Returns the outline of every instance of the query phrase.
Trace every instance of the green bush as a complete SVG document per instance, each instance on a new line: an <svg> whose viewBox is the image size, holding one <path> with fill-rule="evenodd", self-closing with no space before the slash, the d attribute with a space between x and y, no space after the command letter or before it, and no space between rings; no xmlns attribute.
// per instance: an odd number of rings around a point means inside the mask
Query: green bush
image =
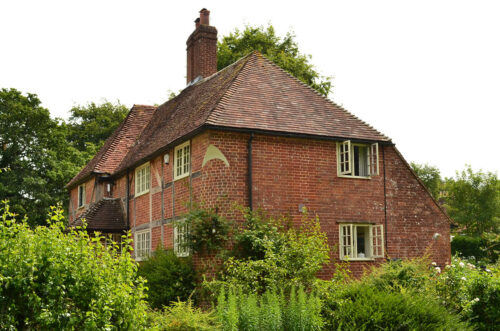
<svg viewBox="0 0 500 331"><path fill-rule="evenodd" d="M27 330L39 329L48 330L140 329L145 318L146 304L143 300L144 288L142 279L136 275L137 267L130 255L131 247L129 238L125 238L121 246L115 243L103 245L105 238L99 236L91 237L84 231L64 231L62 209L53 208L48 220L48 226L39 226L32 229L23 221L17 221L15 216L9 210L8 203L0 207L0 329L5 330Z"/></svg>
<svg viewBox="0 0 500 331"><path fill-rule="evenodd" d="M187 248L195 253L207 253L219 251L224 248L228 239L228 235L230 227L230 223L223 217L212 210L208 209L193 208L187 215L184 222L189 226L188 240L186 242Z"/></svg>
<svg viewBox="0 0 500 331"><path fill-rule="evenodd" d="M195 277L195 273L192 263L191 258L179 257L171 250L166 250L158 248L152 256L142 263L139 267L138 274L147 280L148 295L147 300L152 308L160 309L164 306L168 306L171 302L179 300L187 300L194 289L196 284Z"/></svg>
<svg viewBox="0 0 500 331"><path fill-rule="evenodd" d="M149 311L147 317L148 330L169 331L205 331L220 330L220 326L213 312L203 312L201 309L193 307L193 303L189 300L185 302L180 301L172 303L170 307L165 307L163 311Z"/></svg>
<svg viewBox="0 0 500 331"><path fill-rule="evenodd" d="M316 280L316 275L323 265L329 262L329 248L326 235L321 230L318 218L310 218L304 217L300 230L292 227L285 231L278 231L274 221L260 224L257 230L251 227L244 231L239 240L237 244L245 243L246 247L252 248L246 258L230 257L225 261L219 281L206 282L205 284L213 293L217 293L222 285L228 285L242 288L245 293L253 292L260 294L272 288L283 288L288 290L293 286L303 286L309 289ZM261 250L265 251L261 259ZM261 233L272 233L268 236ZM270 228L266 230L266 226Z"/></svg>
<svg viewBox="0 0 500 331"><path fill-rule="evenodd" d="M470 329L466 322L461 322L459 317L450 313L435 300L428 296L408 291L395 292L381 291L370 285L356 282L349 285L327 301L323 313L327 324L325 329L332 330L466 330Z"/></svg>
<svg viewBox="0 0 500 331"><path fill-rule="evenodd" d="M463 235L461 234L454 236L451 242L452 255L458 255L461 257L469 259L474 259L475 261L495 263L498 259L498 250L500 247L500 240L499 236L492 233L484 233L482 237L478 236Z"/></svg>
<svg viewBox="0 0 500 331"><path fill-rule="evenodd" d="M458 258L454 258L451 265L447 266L443 272L439 275L435 281L435 286L438 298L442 301L447 308L461 315L464 320L469 320L476 329L481 330L492 330L500 325L500 271L498 266L488 271L479 269L473 264Z"/></svg>
<svg viewBox="0 0 500 331"><path fill-rule="evenodd" d="M482 238L477 236L460 235L456 235L451 242L452 255L459 255L466 258L473 258L477 260L483 259L487 257L486 251L483 249L485 245Z"/></svg>
<svg viewBox="0 0 500 331"><path fill-rule="evenodd" d="M239 330L249 331L270 330L320 330L323 325L323 321L321 317L321 301L315 294L306 294L302 286L297 292L293 286L287 298L282 290L279 294L276 290L269 290L261 295L254 293L245 294L241 289L230 288L227 293L223 287L217 299L217 315L222 325L222 329L226 331Z"/></svg>

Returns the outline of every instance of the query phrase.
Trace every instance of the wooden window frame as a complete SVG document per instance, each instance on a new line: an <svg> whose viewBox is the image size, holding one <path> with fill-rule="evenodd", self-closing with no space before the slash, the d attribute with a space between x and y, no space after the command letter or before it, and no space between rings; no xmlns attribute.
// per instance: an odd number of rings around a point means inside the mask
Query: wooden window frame
<svg viewBox="0 0 500 331"><path fill-rule="evenodd" d="M373 261L377 258L384 258L384 240L383 225L378 224L360 223L343 223L339 225L339 256L340 260L357 261ZM362 227L368 228L367 232L369 236L368 240L369 246L366 250L369 251L369 256L361 257L357 257L357 229Z"/></svg>
<svg viewBox="0 0 500 331"><path fill-rule="evenodd" d="M84 184L82 184L78 186L78 192L77 203L78 207L76 208L82 208L85 206L86 200L86 185Z"/></svg>
<svg viewBox="0 0 500 331"><path fill-rule="evenodd" d="M174 250L175 254L179 257L186 257L190 255L190 251L188 247L182 246L187 242L188 238L189 230L189 226L184 220L180 220L173 223L174 228L173 235L174 236L173 241Z"/></svg>
<svg viewBox="0 0 500 331"><path fill-rule="evenodd" d="M137 197L140 196L149 192L151 185L151 173L150 162L148 162L140 166L135 169L135 195L133 196Z"/></svg>
<svg viewBox="0 0 500 331"><path fill-rule="evenodd" d="M337 143L337 173L338 177L350 178L369 179L373 176L379 175L379 152L378 143L367 144L365 143L353 143L349 140ZM366 148L367 153L366 157L367 161L368 175L364 176L358 176L354 175L354 147L356 146Z"/></svg>
<svg viewBox="0 0 500 331"><path fill-rule="evenodd" d="M151 244L152 242L151 229L145 229L147 230L136 231L134 235L134 245L135 261L142 261L150 256L151 252Z"/></svg>
<svg viewBox="0 0 500 331"><path fill-rule="evenodd" d="M182 179L190 175L191 169L191 145L189 140L175 147L174 152L174 165L173 169L174 173L174 180ZM181 152L179 156L178 152ZM187 146L187 151L186 149Z"/></svg>

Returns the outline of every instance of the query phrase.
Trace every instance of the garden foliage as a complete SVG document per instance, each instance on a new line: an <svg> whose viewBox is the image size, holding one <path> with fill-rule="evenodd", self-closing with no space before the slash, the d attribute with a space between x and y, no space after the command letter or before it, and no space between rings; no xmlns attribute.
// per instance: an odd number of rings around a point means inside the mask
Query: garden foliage
<svg viewBox="0 0 500 331"><path fill-rule="evenodd" d="M163 311L149 311L147 315L147 329L155 331L213 331L220 330L220 324L213 311L205 312L198 308L194 307L192 301L189 300L184 302L180 301L174 302L169 306L165 307Z"/></svg>
<svg viewBox="0 0 500 331"><path fill-rule="evenodd" d="M217 315L222 324L223 331L243 330L247 331L270 330L321 330L323 324L323 320L321 316L321 301L314 293L306 294L303 287L299 287L298 292L293 286L288 296L285 296L284 291L268 290L261 295L254 293L245 294L241 289L231 287L226 291L223 287L218 297L217 304Z"/></svg>
<svg viewBox="0 0 500 331"><path fill-rule="evenodd" d="M10 211L8 204L4 202L0 209L0 329L5 330L27 329L58 330L137 329L141 327L145 316L144 287L142 279L136 276L137 266L130 256L131 247L129 238L125 238L121 246L115 243L102 244L106 239L100 236L90 237L86 231L64 231L62 209L53 208L48 220L48 226L39 226L33 229L28 226L25 221L17 220L15 215Z"/></svg>
<svg viewBox="0 0 500 331"><path fill-rule="evenodd" d="M235 255L230 257L225 261L219 281L205 283L208 287L217 292L221 285L230 285L240 288L246 293L261 293L274 288L283 288L288 290L293 286L303 286L309 289L316 280L316 275L323 265L329 262L329 250L326 234L321 231L318 217L310 218L304 215L300 228L290 227L286 230L282 220L278 221L264 217L257 213L246 213L246 220L241 229L237 231L234 242Z"/></svg>
<svg viewBox="0 0 500 331"><path fill-rule="evenodd" d="M146 285L148 289L147 300L152 308L161 309L165 306L167 306L172 302L180 300L187 300L195 288L195 273L192 263L191 258L187 257L177 257L175 253L171 250L157 249L154 254L140 265L138 270L138 274L147 280Z"/></svg>

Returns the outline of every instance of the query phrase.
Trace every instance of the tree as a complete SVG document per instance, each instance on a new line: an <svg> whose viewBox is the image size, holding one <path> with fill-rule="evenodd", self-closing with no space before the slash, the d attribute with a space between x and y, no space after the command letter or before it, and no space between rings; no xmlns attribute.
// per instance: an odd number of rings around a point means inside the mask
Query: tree
<svg viewBox="0 0 500 331"><path fill-rule="evenodd" d="M92 101L85 106L79 106L73 107L70 111L71 116L67 125L69 132L68 138L74 147L82 151L89 149L90 154L93 156L98 148L102 146L104 142L122 122L128 114L128 108L118 102L114 104L108 101L106 101L101 104L97 104Z"/></svg>
<svg viewBox="0 0 500 331"><path fill-rule="evenodd" d="M465 231L470 234L477 235L481 235L486 232L500 233L500 183L498 179L497 174L489 172L485 173L481 171L475 172L469 166L460 173L457 172L455 179L446 179L445 186L448 195L446 207L450 217L463 226Z"/></svg>
<svg viewBox="0 0 500 331"><path fill-rule="evenodd" d="M64 186L86 164L106 138L119 124L126 114L126 108L120 104L114 105L107 102L102 105L90 104L86 107L76 107L72 109L69 124L59 119L52 119L48 110L42 107L39 98L34 94L24 95L16 89L0 89L0 169L9 171L0 171L0 200L9 200L13 211L18 214L30 216L30 224L44 224L49 207L61 202L66 207L68 196Z"/></svg>
<svg viewBox="0 0 500 331"><path fill-rule="evenodd" d="M34 217L30 220L37 224L43 222L49 207L62 199L63 185L61 181L63 173L56 164L60 164L57 158L65 149L60 146L65 143L59 129L59 121L51 119L49 111L41 106L41 102L35 94L24 95L16 89L0 89L0 168L5 168L9 170L0 173L0 200L9 199L14 212L24 215L28 213Z"/></svg>
<svg viewBox="0 0 500 331"><path fill-rule="evenodd" d="M331 77L327 77L321 76L310 62L311 56L300 53L298 47L294 34L289 32L283 38L276 35L274 28L271 24L266 29L262 26L256 27L252 27L247 25L242 32L238 29L223 38L218 44L217 66L219 71L254 50L257 50L279 66L300 80L313 88L326 97L331 91Z"/></svg>
<svg viewBox="0 0 500 331"><path fill-rule="evenodd" d="M419 178L430 192L435 199L439 198L439 193L442 185L442 181L440 171L437 167L431 166L427 164L420 164L412 162L410 164L412 168Z"/></svg>

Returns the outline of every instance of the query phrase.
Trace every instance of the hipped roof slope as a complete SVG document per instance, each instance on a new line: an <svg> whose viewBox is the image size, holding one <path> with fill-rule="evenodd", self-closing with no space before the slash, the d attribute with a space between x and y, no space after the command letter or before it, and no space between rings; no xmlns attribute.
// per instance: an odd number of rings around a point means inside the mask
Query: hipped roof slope
<svg viewBox="0 0 500 331"><path fill-rule="evenodd" d="M143 105L134 105L125 119L106 141L94 158L65 186L69 188L79 183L84 180L93 173L113 174L118 166L131 148L135 145L137 139L144 128L148 123L156 107Z"/></svg>
<svg viewBox="0 0 500 331"><path fill-rule="evenodd" d="M130 151L117 168L116 173L135 166L150 156L194 131L203 127L222 127L232 129L244 129L283 133L297 134L366 141L391 142L389 138L326 98L285 71L257 52L253 52L245 57L215 74L183 90L178 96L158 107L148 124L144 129L136 144Z"/></svg>

